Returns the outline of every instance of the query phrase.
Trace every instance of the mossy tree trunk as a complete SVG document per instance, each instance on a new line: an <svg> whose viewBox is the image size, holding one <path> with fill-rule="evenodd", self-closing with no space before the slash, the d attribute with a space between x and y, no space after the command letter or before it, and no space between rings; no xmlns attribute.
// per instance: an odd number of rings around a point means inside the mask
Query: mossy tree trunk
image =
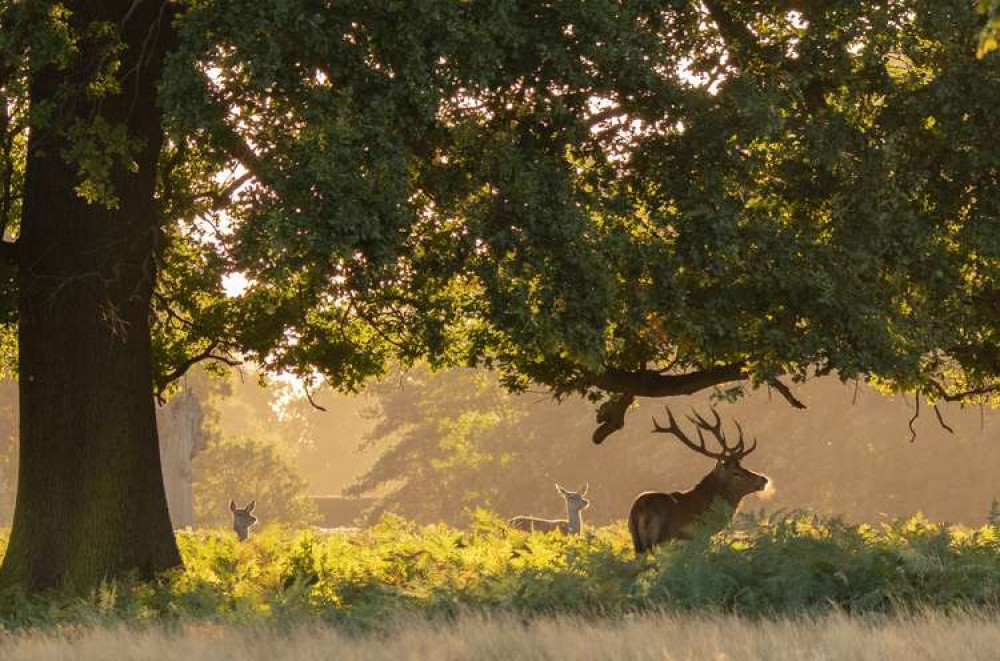
<svg viewBox="0 0 1000 661"><path fill-rule="evenodd" d="M34 74L30 90L32 107L55 109L43 124L33 127L29 142L22 227L15 254L19 269L20 462L15 514L9 545L0 573L0 585L17 586L32 592L50 589L85 591L105 580L133 572L144 578L180 564L162 483L152 391L153 380L149 306L156 274L154 255L159 234L154 195L156 165L162 142L161 118L155 95L172 29L166 6L161 0L85 1L69 3L72 27L84 36L68 68L48 67ZM84 175L70 148L74 128L126 128L130 146L127 156L111 153L106 176L112 198L88 202L78 193ZM97 22L118 27L120 89L95 95L85 83L112 52L95 36Z"/></svg>

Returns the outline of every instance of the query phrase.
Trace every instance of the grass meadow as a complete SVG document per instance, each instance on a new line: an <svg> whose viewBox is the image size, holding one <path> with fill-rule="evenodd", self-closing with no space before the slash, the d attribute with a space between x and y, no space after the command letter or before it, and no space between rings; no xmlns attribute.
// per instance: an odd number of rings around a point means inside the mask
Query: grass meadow
<svg viewBox="0 0 1000 661"><path fill-rule="evenodd" d="M883 659L996 658L1000 643L1000 530L990 525L975 529L942 526L919 517L877 526L857 526L800 514L745 518L725 533L665 547L637 560L623 525L592 529L581 537L508 531L496 517L483 513L469 529L423 526L392 517L352 534L268 528L243 545L228 531L197 531L178 535L186 567L151 583L121 580L81 598L4 595L0 601L0 659L101 659L181 658L186 659L535 659ZM0 533L0 554L7 539Z"/></svg>
<svg viewBox="0 0 1000 661"><path fill-rule="evenodd" d="M399 620L378 634L356 635L330 626L300 625L287 630L264 626L187 624L176 627L136 627L118 626L47 631L9 635L0 642L0 656L6 661L50 661L182 659L186 661L274 661L279 659L364 661L457 660L508 661L514 659L557 661L565 660L734 661L850 660L855 661L995 660L1000 646L1000 625L995 619L974 614L946 615L930 613L874 620L837 614L787 619L752 620L734 615L646 614L620 619L546 616L527 620L512 615L464 616L449 621Z"/></svg>

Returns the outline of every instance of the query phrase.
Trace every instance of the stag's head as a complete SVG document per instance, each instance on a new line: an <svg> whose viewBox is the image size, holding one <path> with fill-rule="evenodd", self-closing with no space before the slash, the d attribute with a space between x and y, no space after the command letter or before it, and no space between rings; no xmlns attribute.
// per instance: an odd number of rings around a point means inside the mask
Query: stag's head
<svg viewBox="0 0 1000 661"><path fill-rule="evenodd" d="M257 518L252 515L252 512L255 507L255 500L251 500L246 507L239 508L233 500L230 500L229 507L234 517L233 528L241 541L246 541L249 537L249 528L257 523Z"/></svg>
<svg viewBox="0 0 1000 661"><path fill-rule="evenodd" d="M730 500L737 501L752 493L764 490L768 484L768 477L743 468L740 462L756 448L756 438L749 447L745 446L743 431L739 423L735 422L739 437L736 442L729 444L723 431L721 418L713 407L714 424L709 422L696 412L687 417L695 426L699 440L696 444L680 428L667 406L668 425L663 427L653 418L655 432L672 434L680 440L688 447L703 455L716 460L716 465L711 475L720 492ZM721 450L712 450L707 447L703 432L709 432L716 440L720 446Z"/></svg>
<svg viewBox="0 0 1000 661"><path fill-rule="evenodd" d="M589 487L589 482L580 490L576 492L570 491L557 484L555 486L560 495L565 499L569 510L574 511L581 511L589 506L590 502L585 497Z"/></svg>

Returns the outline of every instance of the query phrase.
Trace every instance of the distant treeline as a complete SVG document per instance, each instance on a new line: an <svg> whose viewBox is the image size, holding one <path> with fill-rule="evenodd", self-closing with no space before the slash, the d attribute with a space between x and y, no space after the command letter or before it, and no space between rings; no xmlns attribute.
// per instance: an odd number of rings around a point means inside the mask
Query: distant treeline
<svg viewBox="0 0 1000 661"><path fill-rule="evenodd" d="M664 400L644 400L628 414L626 427L598 447L589 440L595 426L594 406L577 398L556 403L543 393L510 395L486 371L460 370L436 373L417 367L373 386L368 404L324 393L325 414L302 405L290 423L275 416L271 408L278 396L287 396L287 385L250 397L248 385L212 395L208 407L231 407L243 420L259 415L260 425L238 430L243 437L256 437L254 429L267 429L262 441L275 444L310 481L309 494L344 494L313 497L323 527L346 526L391 512L419 521L466 525L478 507L507 516L526 514L555 517L565 514L554 483L576 489L589 482L591 507L583 513L585 524L600 524L623 519L635 495L646 490L683 490L691 487L712 465L669 436L652 433L651 416L663 417L663 406L669 403L681 422L693 406L704 412L713 402L710 395ZM918 435L912 443L909 422L916 412L912 398L884 397L864 385L845 384L829 377L794 386L795 393L809 408L796 411L778 394L759 389L735 403L713 401L727 424L739 419L749 438L756 437L760 445L746 465L773 478L774 492L746 499L744 510L806 510L856 521L877 521L922 512L931 519L970 524L983 524L994 497L1000 495L1000 418L994 410L944 405L940 409L944 422L955 430L948 434L926 402L913 426ZM13 503L16 456L16 383L0 382L0 526L9 524ZM240 461L234 479L246 486L249 464ZM280 517L281 507L262 501L260 510ZM273 467L253 480L265 485ZM268 497L266 493L238 494L241 499ZM335 442L328 435L331 426L339 430ZM213 498L228 503L221 492Z"/></svg>
<svg viewBox="0 0 1000 661"><path fill-rule="evenodd" d="M912 398L884 397L868 387L827 377L793 387L808 409L794 410L781 395L760 389L733 403L718 400L721 394L643 401L628 414L626 427L597 447L589 440L595 427L594 406L577 398L558 404L538 393L515 396L503 392L490 374L471 370L435 374L415 369L403 377L374 387L383 415L368 440L380 459L347 493L357 495L390 490L373 512L390 511L422 521L467 522L473 510L479 506L505 515L524 514L562 516L564 512L553 483L576 489L589 482L592 505L585 513L585 522L604 523L624 518L635 495L646 490L685 490L713 466L670 436L652 433L651 417L664 418L663 405L670 405L683 425L692 406L704 412L714 403L729 427L738 419L749 438L757 437L760 447L747 461L747 466L772 477L774 491L746 499L744 509L806 510L856 521L877 521L922 512L932 519L973 524L983 524L994 496L1000 495L1000 418L995 411L941 405L942 420L955 431L948 434L927 402L913 425L917 437L911 442L910 421L916 412Z"/></svg>

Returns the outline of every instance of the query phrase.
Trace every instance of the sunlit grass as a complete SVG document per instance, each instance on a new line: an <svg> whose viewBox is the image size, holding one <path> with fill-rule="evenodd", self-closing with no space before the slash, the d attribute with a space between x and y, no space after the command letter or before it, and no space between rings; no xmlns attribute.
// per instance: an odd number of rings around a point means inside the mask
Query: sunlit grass
<svg viewBox="0 0 1000 661"><path fill-rule="evenodd" d="M965 661L992 661L1000 648L1000 622L993 617L972 613L947 615L932 613L876 618L835 613L811 617L753 620L733 615L648 614L625 618L536 617L527 620L510 614L464 615L449 621L417 619L395 620L374 633L359 635L334 626L311 624L286 628L244 625L187 624L170 628L162 626L132 627L117 626L23 632L11 635L0 634L0 657L7 661L54 661L180 659L187 661L272 661L276 659L359 661L463 660L502 661L625 659L632 661L812 660L907 661L958 659Z"/></svg>

